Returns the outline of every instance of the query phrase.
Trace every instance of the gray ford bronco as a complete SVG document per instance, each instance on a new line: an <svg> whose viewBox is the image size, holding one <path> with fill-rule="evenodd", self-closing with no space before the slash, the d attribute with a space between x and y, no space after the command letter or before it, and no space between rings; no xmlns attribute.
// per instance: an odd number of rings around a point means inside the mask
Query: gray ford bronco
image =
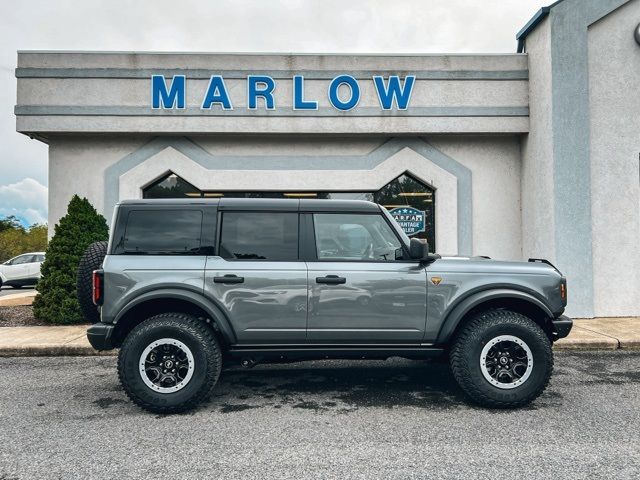
<svg viewBox="0 0 640 480"><path fill-rule="evenodd" d="M383 359L395 356L416 359L447 355L454 378L473 401L488 407L518 407L533 401L547 386L553 367L552 342L569 334L573 322L563 315L567 293L565 277L548 261L506 262L480 257L444 257L430 253L425 242L408 238L384 207L364 201L223 198L195 200L142 200L121 202L115 210L109 244L91 246L80 270L92 266L92 295L99 321L88 329L88 339L98 351L119 348L118 373L125 391L136 404L150 411L164 413L186 411L208 398L218 380L223 364L236 362L248 368L256 364L330 358Z"/></svg>

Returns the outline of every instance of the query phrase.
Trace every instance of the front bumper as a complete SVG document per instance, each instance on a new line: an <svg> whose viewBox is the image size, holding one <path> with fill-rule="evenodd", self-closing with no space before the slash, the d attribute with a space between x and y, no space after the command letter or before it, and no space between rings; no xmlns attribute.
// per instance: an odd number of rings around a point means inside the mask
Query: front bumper
<svg viewBox="0 0 640 480"><path fill-rule="evenodd" d="M87 337L90 344L97 350L110 350L115 348L112 339L112 335L115 327L113 325L101 323L97 323L89 327L87 331Z"/></svg>
<svg viewBox="0 0 640 480"><path fill-rule="evenodd" d="M566 316L562 315L552 321L554 340L560 339L568 336L573 326L573 320Z"/></svg>

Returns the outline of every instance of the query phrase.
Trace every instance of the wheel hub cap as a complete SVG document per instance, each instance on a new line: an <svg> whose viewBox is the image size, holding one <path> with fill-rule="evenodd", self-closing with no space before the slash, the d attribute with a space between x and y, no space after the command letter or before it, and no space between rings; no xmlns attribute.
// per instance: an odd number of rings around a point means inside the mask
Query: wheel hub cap
<svg viewBox="0 0 640 480"><path fill-rule="evenodd" d="M193 355L190 349L181 341L169 338L164 338L155 341L148 345L142 353L139 360L139 369L142 380L151 390L161 393L174 393L185 387L192 378L195 364Z"/></svg>
<svg viewBox="0 0 640 480"><path fill-rule="evenodd" d="M483 376L488 382L500 389L510 389L515 388L523 384L529 377L532 371L533 365L533 356L528 346L524 341L517 337L509 335L501 335L490 340L484 347L480 356L480 365Z"/></svg>

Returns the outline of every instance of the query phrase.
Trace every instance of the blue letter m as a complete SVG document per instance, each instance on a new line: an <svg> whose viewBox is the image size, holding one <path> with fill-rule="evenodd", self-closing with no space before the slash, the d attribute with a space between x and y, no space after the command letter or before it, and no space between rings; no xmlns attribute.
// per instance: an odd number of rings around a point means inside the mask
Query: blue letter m
<svg viewBox="0 0 640 480"><path fill-rule="evenodd" d="M176 108L181 109L185 109L186 99L186 81L184 75L177 75L173 77L168 91L164 75L152 75L152 109L172 109Z"/></svg>
<svg viewBox="0 0 640 480"><path fill-rule="evenodd" d="M390 76L387 87L385 88L383 76L375 76L373 77L377 92L381 107L385 110L389 110L392 109L394 98L395 98L398 109L403 110L407 109L415 81L416 76L406 76L405 79L404 84L401 88L399 76Z"/></svg>

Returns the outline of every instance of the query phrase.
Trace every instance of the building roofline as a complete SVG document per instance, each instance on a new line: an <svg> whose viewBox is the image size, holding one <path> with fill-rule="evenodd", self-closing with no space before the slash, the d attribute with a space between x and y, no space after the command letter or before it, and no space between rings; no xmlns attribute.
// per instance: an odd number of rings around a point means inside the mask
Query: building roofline
<svg viewBox="0 0 640 480"><path fill-rule="evenodd" d="M241 56L300 56L349 57L353 56L388 57L496 57L517 56L517 53L502 52L490 53L449 53L445 52L437 53L391 53L369 52L258 52L243 51L245 52L221 51L143 51L125 51L75 50L26 50L18 49L17 54L61 54L66 55L70 54L107 55L156 55L160 56L169 55L208 55Z"/></svg>
<svg viewBox="0 0 640 480"><path fill-rule="evenodd" d="M528 34L532 31L544 20L551 10L551 9L564 0L559 0L548 6L543 7L534 14L534 15L516 35L516 38L518 42L517 53L524 53L524 42Z"/></svg>

